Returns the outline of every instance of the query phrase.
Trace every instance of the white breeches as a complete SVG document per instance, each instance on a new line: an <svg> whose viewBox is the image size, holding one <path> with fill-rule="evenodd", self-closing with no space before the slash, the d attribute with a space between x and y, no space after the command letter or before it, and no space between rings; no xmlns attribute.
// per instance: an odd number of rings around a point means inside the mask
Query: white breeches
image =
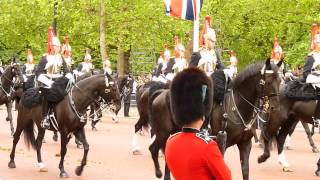
<svg viewBox="0 0 320 180"><path fill-rule="evenodd" d="M316 86L320 88L320 76L312 75L314 74L310 74L307 76L306 83L310 83L314 86Z"/></svg>

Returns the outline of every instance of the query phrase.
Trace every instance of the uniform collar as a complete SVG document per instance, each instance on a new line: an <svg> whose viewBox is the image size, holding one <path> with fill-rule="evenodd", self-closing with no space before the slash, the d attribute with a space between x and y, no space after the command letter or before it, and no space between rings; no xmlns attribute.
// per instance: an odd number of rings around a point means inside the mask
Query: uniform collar
<svg viewBox="0 0 320 180"><path fill-rule="evenodd" d="M182 132L189 133L197 133L201 132L197 129L185 127L186 128L182 128Z"/></svg>

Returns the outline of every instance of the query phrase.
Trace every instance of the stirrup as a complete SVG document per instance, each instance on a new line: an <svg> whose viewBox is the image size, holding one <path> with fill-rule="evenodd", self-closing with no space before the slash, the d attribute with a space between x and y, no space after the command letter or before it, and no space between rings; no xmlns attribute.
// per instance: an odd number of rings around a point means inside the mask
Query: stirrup
<svg viewBox="0 0 320 180"><path fill-rule="evenodd" d="M41 123L41 127L45 129L49 129L50 127L50 123L49 118L50 118L48 114L42 119Z"/></svg>

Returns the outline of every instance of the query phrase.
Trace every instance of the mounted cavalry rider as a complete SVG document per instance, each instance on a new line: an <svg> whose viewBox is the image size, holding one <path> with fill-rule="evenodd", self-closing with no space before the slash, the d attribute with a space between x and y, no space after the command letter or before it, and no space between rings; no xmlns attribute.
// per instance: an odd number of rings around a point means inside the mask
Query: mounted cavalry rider
<svg viewBox="0 0 320 180"><path fill-rule="evenodd" d="M229 51L230 59L229 58L230 64L226 69L224 69L225 74L226 74L232 79L236 76L237 72L237 66L238 60L234 51L230 50L232 51Z"/></svg>
<svg viewBox="0 0 320 180"><path fill-rule="evenodd" d="M184 55L185 50L184 46L180 43L179 44L179 40L177 36L176 36L174 40L175 44L175 64L174 64L172 69L173 69L175 74L179 72L180 72L186 68L187 68L186 58L185 60Z"/></svg>
<svg viewBox="0 0 320 180"><path fill-rule="evenodd" d="M211 20L210 16L206 16L205 21L204 27L200 39L200 45L202 45L202 47L199 52L196 52L192 54L191 59L189 65L189 67L197 67L203 70L209 75L217 69L222 69L224 68L222 63L220 59L221 59L218 53L215 49L216 38L216 34L214 29L211 28Z"/></svg>
<svg viewBox="0 0 320 180"><path fill-rule="evenodd" d="M72 48L71 47L69 43L69 37L67 36L65 36L64 41L64 43L61 50L61 54L62 54L65 61L69 70L72 70L73 61L71 57L72 54L71 53Z"/></svg>
<svg viewBox="0 0 320 180"><path fill-rule="evenodd" d="M48 126L48 113L46 117L45 114L49 108L48 103L51 99L47 97L48 93L53 86L54 82L59 82L63 80L69 80L69 83L73 83L74 81L72 74L68 71L67 65L63 57L60 52L61 45L58 38L54 35L53 28L49 27L48 31L48 35L47 52L42 58L39 63L37 69L35 73L41 89L41 93L43 97L43 112L45 117L44 122L46 129ZM55 87L55 91L65 91L65 89L61 90L57 88L61 87Z"/></svg>
<svg viewBox="0 0 320 180"><path fill-rule="evenodd" d="M277 64L281 62L282 60L281 66L279 68L278 72L282 82L280 83L284 83L284 80L286 76L289 76L286 69L286 64L283 62L284 58L284 53L280 45L277 37L275 37L272 51L271 55L271 59L270 59L272 63Z"/></svg>
<svg viewBox="0 0 320 180"><path fill-rule="evenodd" d="M84 62L81 63L78 68L78 72L81 74L92 72L92 71L94 68L92 62L92 58L90 53L90 49L88 48L86 48L86 54L85 52Z"/></svg>
<svg viewBox="0 0 320 180"><path fill-rule="evenodd" d="M164 54L161 50L160 55L157 61L157 65L156 65L152 74L152 80L158 80L156 79L160 76L163 65L164 59Z"/></svg>
<svg viewBox="0 0 320 180"><path fill-rule="evenodd" d="M107 58L106 58L103 64L103 67L104 73L108 73L110 76L112 73L111 63L110 60Z"/></svg>
<svg viewBox="0 0 320 180"><path fill-rule="evenodd" d="M35 68L34 60L33 55L31 49L28 49L27 52L27 62L25 64L25 68L23 73L27 76L29 76L33 74L34 74Z"/></svg>

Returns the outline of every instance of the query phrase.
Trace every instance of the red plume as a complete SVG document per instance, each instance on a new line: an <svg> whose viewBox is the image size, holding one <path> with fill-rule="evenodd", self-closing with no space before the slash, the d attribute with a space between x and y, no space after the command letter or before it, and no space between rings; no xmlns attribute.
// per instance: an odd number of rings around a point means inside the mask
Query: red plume
<svg viewBox="0 0 320 180"><path fill-rule="evenodd" d="M311 51L315 49L315 37L318 32L318 27L317 23L313 23L312 25L311 36L311 46L310 47Z"/></svg>
<svg viewBox="0 0 320 180"><path fill-rule="evenodd" d="M52 40L54 36L53 28L51 26L48 28L48 32L47 45L47 51L49 54L53 52L53 47Z"/></svg>
<svg viewBox="0 0 320 180"><path fill-rule="evenodd" d="M203 28L200 38L200 45L204 46L205 45L205 41L204 36L207 32L207 29L211 27L211 18L210 16L206 16L205 18L205 22Z"/></svg>
<svg viewBox="0 0 320 180"><path fill-rule="evenodd" d="M274 59L276 58L276 55L275 50L277 46L279 46L278 38L276 36L274 39L274 43L272 51L271 58Z"/></svg>

